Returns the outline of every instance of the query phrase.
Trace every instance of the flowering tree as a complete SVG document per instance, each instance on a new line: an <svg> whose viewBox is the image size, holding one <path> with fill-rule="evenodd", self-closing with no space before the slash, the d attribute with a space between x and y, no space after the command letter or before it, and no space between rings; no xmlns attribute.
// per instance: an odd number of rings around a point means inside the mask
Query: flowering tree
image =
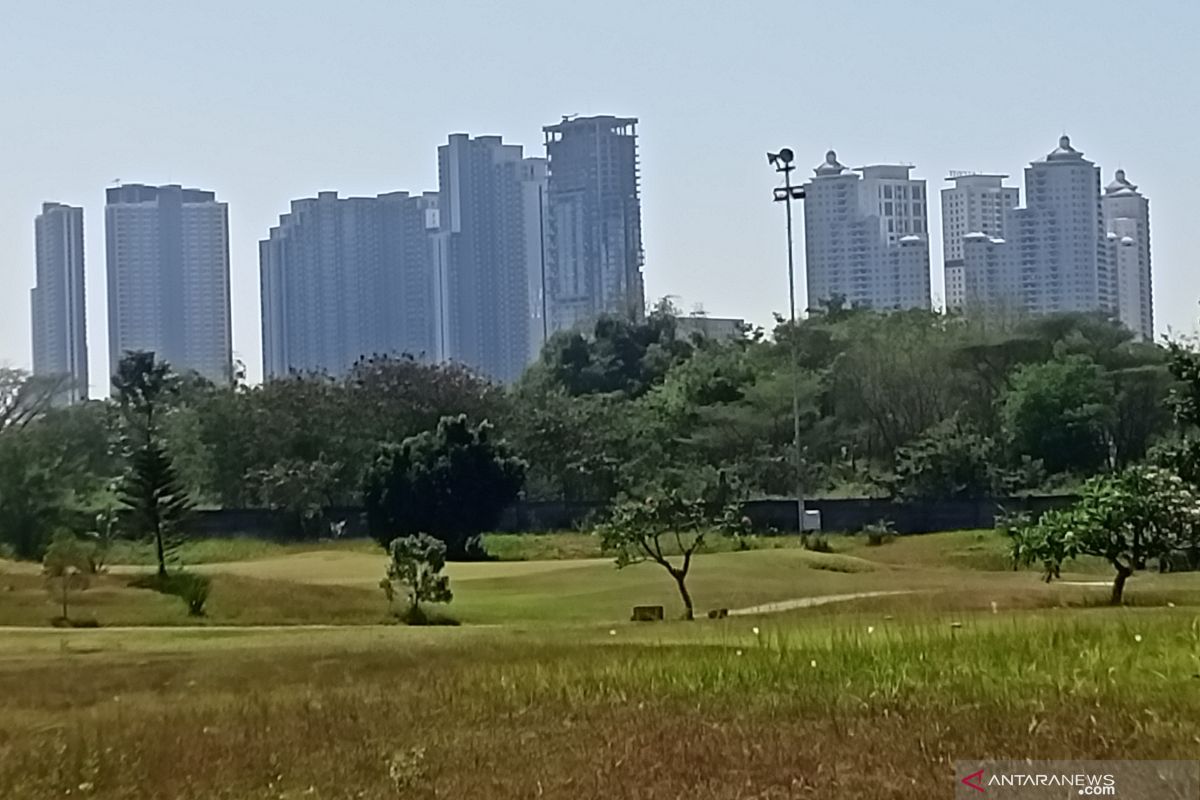
<svg viewBox="0 0 1200 800"><path fill-rule="evenodd" d="M1145 567L1147 559L1165 557L1176 551L1193 548L1200 544L1200 497L1176 474L1158 467L1136 466L1115 474L1093 478L1084 485L1079 501L1070 508L1047 512L1037 523L1017 529L1014 534L1014 557L1023 564L1042 563L1047 581L1058 576L1062 562L1083 555L1102 557L1112 565L1116 573L1110 602L1116 606L1122 602L1125 583L1134 572Z"/></svg>

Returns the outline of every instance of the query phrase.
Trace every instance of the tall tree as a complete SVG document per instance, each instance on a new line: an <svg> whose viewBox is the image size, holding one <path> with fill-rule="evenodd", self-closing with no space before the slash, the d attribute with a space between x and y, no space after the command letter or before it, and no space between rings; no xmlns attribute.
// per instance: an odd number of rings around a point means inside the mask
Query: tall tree
<svg viewBox="0 0 1200 800"><path fill-rule="evenodd" d="M119 490L120 499L127 509L125 523L130 534L150 538L155 545L159 577L167 575L167 552L173 536L178 535L182 523L192 508L192 501L175 468L162 435L163 418L167 411L170 397L177 391L177 380L168 363L157 360L152 352L129 352L121 359L113 380L121 421L121 445L127 461L127 469Z"/></svg>

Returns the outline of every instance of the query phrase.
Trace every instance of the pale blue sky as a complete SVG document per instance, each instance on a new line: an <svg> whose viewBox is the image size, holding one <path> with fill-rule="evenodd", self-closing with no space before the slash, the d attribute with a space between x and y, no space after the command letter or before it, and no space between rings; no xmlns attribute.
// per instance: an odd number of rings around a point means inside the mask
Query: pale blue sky
<svg viewBox="0 0 1200 800"><path fill-rule="evenodd" d="M329 188L345 195L436 189L436 147L451 132L498 134L541 155L541 126L569 113L639 116L647 295L678 295L684 307L763 322L787 307L782 210L769 201L775 178L763 158L766 150L791 145L805 176L831 146L846 164L909 161L936 191L949 169L1008 172L1018 181L1025 163L1051 150L1062 132L1103 168L1105 184L1119 165L1151 198L1157 327L1192 330L1200 296L1196 232L1200 115L1200 4L1190 0L1075 0L806 2L607 0L603 3L364 0L207 0L195 4L162 0L0 0L0 364L29 365L28 291L33 281L33 218L47 199L85 206L93 395L105 392L106 346L102 191L113 182L176 182L213 190L230 205L235 354L260 374L257 244L291 201ZM941 297L940 218L934 214L933 286Z"/></svg>

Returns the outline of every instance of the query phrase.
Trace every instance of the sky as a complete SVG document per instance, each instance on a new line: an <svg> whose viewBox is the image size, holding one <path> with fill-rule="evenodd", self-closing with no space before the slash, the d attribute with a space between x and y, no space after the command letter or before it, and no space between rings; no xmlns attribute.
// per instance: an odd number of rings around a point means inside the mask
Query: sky
<svg viewBox="0 0 1200 800"><path fill-rule="evenodd" d="M0 365L30 366L29 290L34 284L33 220L45 200L84 206L92 395L106 393L107 341L103 230L104 189L115 182L176 183L211 190L229 204L234 352L255 380L261 373L257 245L293 200L333 189L345 196L437 189L436 148L450 133L497 134L542 156L542 127L569 113L638 116L647 298L671 295L682 308L765 323L788 307L783 209L770 201L776 178L764 153L791 146L804 178L832 147L844 164L910 163L934 192L950 170L1005 172L1019 185L1024 165L1052 150L1062 133L1102 168L1105 185L1119 166L1150 198L1157 330L1191 332L1200 313L1200 249L1193 238L1200 204L1200 47L1200 2L1159 0L1140 9L1126 0L880 1L740 0L477 1L337 0L204 0L0 0ZM939 208L931 217L931 270L935 301L943 295Z"/></svg>

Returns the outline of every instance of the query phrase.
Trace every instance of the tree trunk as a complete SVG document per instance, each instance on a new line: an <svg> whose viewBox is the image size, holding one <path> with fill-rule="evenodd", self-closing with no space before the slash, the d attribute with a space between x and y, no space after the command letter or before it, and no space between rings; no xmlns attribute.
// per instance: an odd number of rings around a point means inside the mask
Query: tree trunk
<svg viewBox="0 0 1200 800"><path fill-rule="evenodd" d="M161 524L155 528L155 537L156 551L158 562L158 577L165 578L167 574L165 559L165 550L163 540Z"/></svg>
<svg viewBox="0 0 1200 800"><path fill-rule="evenodd" d="M1119 564L1115 564L1117 572L1112 588L1111 600L1110 601L1111 605L1121 605L1123 600L1123 592L1127 578L1131 575L1132 569Z"/></svg>
<svg viewBox="0 0 1200 800"><path fill-rule="evenodd" d="M686 572L676 571L672 570L672 574L676 581L680 595L685 607L685 614L684 618L689 621L694 621L694 609L692 599L686 587Z"/></svg>
<svg viewBox="0 0 1200 800"><path fill-rule="evenodd" d="M62 616L64 621L69 620L68 605L68 580L65 574L62 578Z"/></svg>

